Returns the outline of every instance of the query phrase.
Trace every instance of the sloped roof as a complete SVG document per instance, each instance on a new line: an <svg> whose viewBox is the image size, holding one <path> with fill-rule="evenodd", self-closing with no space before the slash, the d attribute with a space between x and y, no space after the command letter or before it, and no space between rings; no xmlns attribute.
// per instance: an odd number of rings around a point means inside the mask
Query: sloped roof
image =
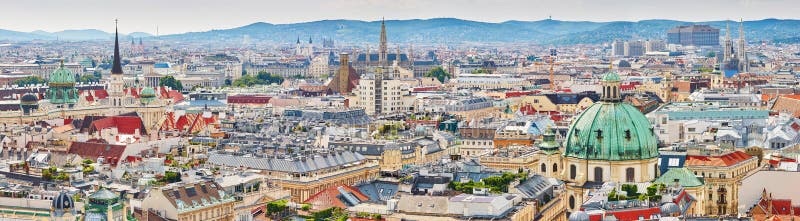
<svg viewBox="0 0 800 221"><path fill-rule="evenodd" d="M316 210L322 210L327 209L333 207L343 208L343 209L348 207L347 203L344 199L341 192L339 190L340 187L347 193L357 198L360 202L368 201L369 197L360 192L359 189L350 186L344 185L339 186L333 186L323 190L313 195L302 203L308 203L313 205Z"/></svg>
<svg viewBox="0 0 800 221"><path fill-rule="evenodd" d="M749 159L753 157L743 152L739 151L735 151L733 152L718 156L703 156L691 155L687 156L685 165L688 166L731 166Z"/></svg>
<svg viewBox="0 0 800 221"><path fill-rule="evenodd" d="M664 184L668 186L673 184L677 180L680 185L684 187L695 187L704 185L704 181L696 176L692 171L686 168L670 168L666 173L662 174L659 178L654 181L654 183L659 183Z"/></svg>
<svg viewBox="0 0 800 221"><path fill-rule="evenodd" d="M89 128L89 133L93 133L108 128L116 128L120 134L135 134L136 129L139 129L140 134L147 134L143 124L141 118L137 116L114 116L92 121Z"/></svg>
<svg viewBox="0 0 800 221"><path fill-rule="evenodd" d="M318 155L309 157L303 160L299 159L285 159L258 157L246 157L231 155L215 153L210 154L207 162L214 164L235 167L242 167L256 169L276 171L304 173L353 163L361 161L366 158L360 154L348 151L344 151L336 154Z"/></svg>
<svg viewBox="0 0 800 221"><path fill-rule="evenodd" d="M83 158L91 159L95 160L100 157L104 157L108 163L112 165L116 165L121 158L126 148L126 145L118 145L102 143L86 142L73 142L69 148L68 153L73 154L79 155Z"/></svg>
<svg viewBox="0 0 800 221"><path fill-rule="evenodd" d="M163 194L167 198L171 205L176 208L181 209L177 202L180 202L190 207L196 204L203 205L220 201L226 197L221 186L215 182L211 181L206 181L189 184L176 186L170 188L162 188L161 190Z"/></svg>

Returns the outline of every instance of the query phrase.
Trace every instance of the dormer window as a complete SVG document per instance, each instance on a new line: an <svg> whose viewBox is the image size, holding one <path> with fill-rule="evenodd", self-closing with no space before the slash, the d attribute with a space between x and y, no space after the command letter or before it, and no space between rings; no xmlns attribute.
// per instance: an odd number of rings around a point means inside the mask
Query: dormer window
<svg viewBox="0 0 800 221"><path fill-rule="evenodd" d="M627 128L624 132L626 141L627 140L631 140L632 136L631 138L631 131L628 129Z"/></svg>
<svg viewBox="0 0 800 221"><path fill-rule="evenodd" d="M603 137L602 132L603 131L599 129L595 131L597 135L597 139L602 139Z"/></svg>

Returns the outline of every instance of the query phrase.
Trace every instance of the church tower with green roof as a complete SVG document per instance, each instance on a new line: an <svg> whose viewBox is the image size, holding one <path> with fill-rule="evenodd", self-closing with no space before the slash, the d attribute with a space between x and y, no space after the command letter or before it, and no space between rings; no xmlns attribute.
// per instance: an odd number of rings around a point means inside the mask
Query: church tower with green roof
<svg viewBox="0 0 800 221"><path fill-rule="evenodd" d="M75 76L70 70L65 68L62 60L60 67L53 72L50 76L48 83L49 87L46 94L48 99L50 103L58 105L66 105L70 107L76 103L78 99L78 92L75 86Z"/></svg>

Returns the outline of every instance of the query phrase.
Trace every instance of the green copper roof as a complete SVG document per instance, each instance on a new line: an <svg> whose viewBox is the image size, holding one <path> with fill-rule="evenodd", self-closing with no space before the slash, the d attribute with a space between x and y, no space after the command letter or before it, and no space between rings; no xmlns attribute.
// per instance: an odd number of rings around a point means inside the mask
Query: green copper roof
<svg viewBox="0 0 800 221"><path fill-rule="evenodd" d="M73 73L68 69L64 68L63 63L60 68L56 69L55 71L50 74L48 83L52 84L55 83L69 83L74 84L75 82L75 77Z"/></svg>
<svg viewBox="0 0 800 221"><path fill-rule="evenodd" d="M90 199L105 200L112 200L117 199L118 196L116 194L109 190L104 188L101 188L101 189L97 191L89 196Z"/></svg>
<svg viewBox="0 0 800 221"><path fill-rule="evenodd" d="M674 184L676 179L680 185L684 187L695 187L704 185L704 181L696 176L692 171L686 168L671 168L654 181L654 183L660 183L669 186Z"/></svg>
<svg viewBox="0 0 800 221"><path fill-rule="evenodd" d="M78 99L78 92L75 86L75 77L73 73L69 70L65 68L62 61L61 66L50 75L48 82L49 87L46 94L46 98L53 104L75 104Z"/></svg>
<svg viewBox="0 0 800 221"><path fill-rule="evenodd" d="M555 134L553 130L549 128L548 128L543 135L543 140L538 146L541 150L551 152L556 151L560 147L559 143L555 141Z"/></svg>
<svg viewBox="0 0 800 221"><path fill-rule="evenodd" d="M142 103L149 103L154 100L155 96L156 96L155 91L152 87L146 87L140 91L140 99Z"/></svg>
<svg viewBox="0 0 800 221"><path fill-rule="evenodd" d="M598 102L589 107L574 120L570 127L564 142L565 149L563 156L594 160L609 160L613 161L628 160L650 159L658 156L657 141L651 125L645 116L636 108L626 103L610 102Z"/></svg>
<svg viewBox="0 0 800 221"><path fill-rule="evenodd" d="M621 79L619 75L614 72L609 72L605 74L604 74L602 78L602 81L616 82L621 81Z"/></svg>

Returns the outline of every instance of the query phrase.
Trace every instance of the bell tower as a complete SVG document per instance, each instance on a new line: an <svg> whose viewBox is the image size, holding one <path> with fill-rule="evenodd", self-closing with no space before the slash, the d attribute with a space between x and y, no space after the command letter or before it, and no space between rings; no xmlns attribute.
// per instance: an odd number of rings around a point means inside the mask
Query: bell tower
<svg viewBox="0 0 800 221"><path fill-rule="evenodd" d="M124 90L124 86L123 71L121 65L121 59L119 50L118 31L117 24L118 20L115 19L115 39L114 48L113 63L110 78L110 82L108 90L110 97L110 102L111 106L116 107L120 107L124 106L123 102Z"/></svg>

